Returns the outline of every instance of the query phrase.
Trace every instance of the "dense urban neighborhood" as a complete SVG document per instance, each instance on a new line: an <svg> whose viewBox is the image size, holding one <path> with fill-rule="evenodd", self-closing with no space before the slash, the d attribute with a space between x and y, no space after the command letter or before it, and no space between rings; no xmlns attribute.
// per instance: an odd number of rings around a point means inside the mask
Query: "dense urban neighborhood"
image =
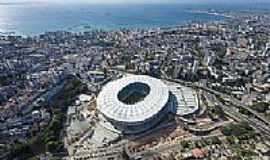
<svg viewBox="0 0 270 160"><path fill-rule="evenodd" d="M203 159L268 160L270 156L270 13L261 11L231 12L221 12L213 10L200 10L195 12L219 15L225 17L225 21L205 22L192 22L185 25L166 28L138 29L122 29L110 31L100 30L87 31L79 33L63 31L49 32L31 37L25 37L12 35L0 37L0 159L29 159L114 160L174 160ZM146 116L144 112L138 109L119 111L118 102L109 98L116 95L116 89L124 90L124 83L128 86L135 83L136 79L151 86L137 86L137 91L123 93L123 101L134 104L142 99L147 100L147 95L154 95L150 102L145 103L149 109ZM162 116L150 124L150 112L156 112L152 107L161 107ZM131 115L130 119L122 119L122 114ZM140 115L137 120L131 118L135 113ZM162 109L169 105L169 109ZM108 106L111 110L105 111ZM134 126L135 122L139 127Z"/></svg>

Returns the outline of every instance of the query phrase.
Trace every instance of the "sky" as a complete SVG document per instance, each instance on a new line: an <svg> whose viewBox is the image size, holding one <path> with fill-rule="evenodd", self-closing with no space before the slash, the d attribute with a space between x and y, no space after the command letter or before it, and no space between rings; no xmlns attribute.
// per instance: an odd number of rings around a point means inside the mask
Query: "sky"
<svg viewBox="0 0 270 160"><path fill-rule="evenodd" d="M95 4L97 3L104 4L123 3L220 3L224 2L229 3L263 3L270 2L270 0L0 0L0 3L61 3L65 4L72 3L91 3Z"/></svg>

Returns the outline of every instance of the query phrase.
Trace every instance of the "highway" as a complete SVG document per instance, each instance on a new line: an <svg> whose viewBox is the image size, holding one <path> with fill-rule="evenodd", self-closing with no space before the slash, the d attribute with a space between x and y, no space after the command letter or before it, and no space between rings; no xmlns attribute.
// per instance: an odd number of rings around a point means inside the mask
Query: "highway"
<svg viewBox="0 0 270 160"><path fill-rule="evenodd" d="M215 95L218 96L228 99L231 101L232 105L236 106L241 107L247 110L254 115L260 120L270 127L270 121L264 117L264 116L257 112L253 110L249 107L245 105L241 102L235 98L232 97L228 95L218 91L212 89L200 83L196 82L187 82L182 80L169 78L162 70L161 72L162 74L161 79L168 81L177 83L188 87L201 89L202 90L206 91ZM114 68L110 68L110 70L121 72L125 74L136 74L123 70L116 69Z"/></svg>
<svg viewBox="0 0 270 160"><path fill-rule="evenodd" d="M269 137L270 137L270 128L266 125L254 118L248 117L246 115L239 113L237 109L232 107L227 106L220 102L216 97L217 96L211 95L213 94L206 93L207 98L214 101L215 102L217 102L219 106L221 106L225 113L229 116L238 121L241 121L248 122L249 125L257 131L258 131Z"/></svg>
<svg viewBox="0 0 270 160"><path fill-rule="evenodd" d="M241 107L247 110L254 115L260 120L266 124L266 125L270 126L270 124L269 120L267 120L264 116L257 112L253 110L249 107L243 104L243 103L236 99L230 96L225 94L211 89L207 87L201 86L195 86L201 89L209 92L214 94L214 95L223 97L227 99L230 99L231 104L238 107Z"/></svg>
<svg viewBox="0 0 270 160"><path fill-rule="evenodd" d="M261 133L269 138L270 138L270 122L263 116L255 111L251 109L247 106L243 104L238 100L228 95L218 91L212 89L200 83L196 82L195 83L187 82L181 80L177 80L169 78L164 74L163 75L162 79L168 81L180 84L188 87L200 89L206 92L207 93L203 95L206 95L211 101L215 102L222 107L222 108L227 115L239 122L243 121L244 122L248 122L249 125L256 131ZM171 150L180 145L179 143L175 143L168 145L164 145L149 149L145 151L136 154L131 157L134 158L138 156L140 157L141 156L146 159L152 157L165 150ZM254 115L254 119L253 117L249 117L243 114L239 113L239 107L241 107L247 110ZM222 103L217 97L217 96L228 99L229 101L232 105L228 106ZM133 74L135 73L129 73L125 71L119 71L123 73ZM201 139L203 137L195 137L194 141L197 138ZM114 71L118 71L120 70L116 70Z"/></svg>
<svg viewBox="0 0 270 160"><path fill-rule="evenodd" d="M199 83L195 82L196 83L186 82L181 80L177 80L169 78L162 78L164 79L168 81L169 81L181 84L189 87L196 88L206 91L213 94L217 96L220 96L224 98L229 99L233 106L241 107L247 110L254 115L259 119L266 124L270 126L270 121L265 118L264 116L257 112L253 110L249 107L245 105L241 102L235 98L232 97L228 95L218 91L211 89L210 88L203 85Z"/></svg>

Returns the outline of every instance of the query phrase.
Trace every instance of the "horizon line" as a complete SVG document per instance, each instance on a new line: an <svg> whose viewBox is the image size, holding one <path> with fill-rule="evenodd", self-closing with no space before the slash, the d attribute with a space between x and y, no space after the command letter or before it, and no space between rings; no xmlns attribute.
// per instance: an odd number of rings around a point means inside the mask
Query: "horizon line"
<svg viewBox="0 0 270 160"><path fill-rule="evenodd" d="M0 0L0 5L26 5L31 4L35 5L40 4L40 5L45 4L54 4L61 5L78 4L82 4L105 5L114 5L112 4L119 5L131 4L135 5L146 4L144 5L152 4L150 5L159 4L232 4L230 5L237 4L244 4L242 3L249 4L269 4L270 2L270 1L260 2L260 3L252 1L245 2L241 1L237 1L233 3L226 1L216 2L218 1L202 1L198 2L192 1L187 2L189 1L175 2L177 1L163 2L159 1L159 2L121 2L89 2L85 1L75 2L66 2L68 3L53 1L46 1L48 2L43 1L27 2L1 2Z"/></svg>

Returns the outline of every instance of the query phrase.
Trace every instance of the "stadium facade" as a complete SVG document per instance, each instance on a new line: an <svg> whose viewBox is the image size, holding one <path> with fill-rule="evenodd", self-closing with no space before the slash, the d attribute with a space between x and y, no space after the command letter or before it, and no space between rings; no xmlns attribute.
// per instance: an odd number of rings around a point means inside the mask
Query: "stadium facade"
<svg viewBox="0 0 270 160"><path fill-rule="evenodd" d="M168 114L168 112L172 110L176 103L169 86L164 83L158 79L143 75L137 75L135 76L129 76L110 82L104 86L98 96L97 101L97 109L101 112L100 116L102 121L106 124L108 122L112 124L113 130L117 130L124 134L135 134L143 132L153 127L160 122L162 118ZM108 127L110 125L104 125Z"/></svg>

